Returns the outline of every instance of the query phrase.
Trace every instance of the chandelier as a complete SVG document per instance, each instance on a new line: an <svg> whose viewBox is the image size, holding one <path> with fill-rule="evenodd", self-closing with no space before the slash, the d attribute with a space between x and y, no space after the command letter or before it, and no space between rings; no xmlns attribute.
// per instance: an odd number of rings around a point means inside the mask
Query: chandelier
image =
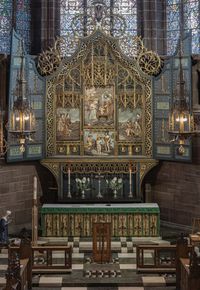
<svg viewBox="0 0 200 290"><path fill-rule="evenodd" d="M36 127L35 119L35 115L32 109L28 99L28 95L27 82L25 78L25 59L23 46L22 44L21 66L20 70L18 74L16 88L14 89L13 106L10 111L9 124L9 132L13 137L19 141L20 145L20 151L23 152L25 151L25 144L27 140L31 140L32 135L35 133L35 125Z"/></svg>
<svg viewBox="0 0 200 290"><path fill-rule="evenodd" d="M183 28L184 20L183 1L181 0L180 3L180 29L179 52L179 72L175 88L173 92L173 102L171 110L169 117L169 130L168 132L171 137L171 142L178 142L179 145L178 150L178 154L182 156L185 152L185 149L183 145L188 143L192 136L198 133L195 129L194 119L193 114L191 110L191 105L189 95L186 86L186 82L184 78L183 65L182 67L183 51Z"/></svg>

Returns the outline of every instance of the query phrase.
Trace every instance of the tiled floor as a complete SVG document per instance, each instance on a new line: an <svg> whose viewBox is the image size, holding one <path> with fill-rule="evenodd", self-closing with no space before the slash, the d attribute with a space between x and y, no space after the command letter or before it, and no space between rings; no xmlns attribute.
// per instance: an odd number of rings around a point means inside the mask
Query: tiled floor
<svg viewBox="0 0 200 290"><path fill-rule="evenodd" d="M146 240L137 240L130 238L122 238L112 242L112 255L113 261L117 261L118 265L116 269L120 270L120 275L113 276L109 275L103 277L92 275L88 277L84 273L85 265L90 261L92 250L92 241L75 238L75 239L64 240L73 247L72 265L72 272L65 274L48 274L42 275L38 274L33 276L33 290L96 290L154 290L156 286L156 290L175 290L175 277L167 277L156 274L137 274L136 269L136 249L135 245L138 243L153 243L157 244L163 241L158 239ZM4 280L7 261L7 253L4 249L0 254L0 290L6 281ZM53 258L58 261L63 257L60 253L56 253ZM147 260L152 260L152 255L149 251L145 256ZM113 264L106 264L108 268L114 269Z"/></svg>

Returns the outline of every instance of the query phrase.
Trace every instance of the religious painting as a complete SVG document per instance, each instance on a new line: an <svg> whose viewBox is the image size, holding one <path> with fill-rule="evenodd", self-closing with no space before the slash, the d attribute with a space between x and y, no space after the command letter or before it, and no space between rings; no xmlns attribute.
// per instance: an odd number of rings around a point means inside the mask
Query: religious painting
<svg viewBox="0 0 200 290"><path fill-rule="evenodd" d="M133 141L138 140L136 141L141 141L142 135L142 111L139 107L133 110L129 109L131 108L123 109L120 108L118 112L118 126L119 140L122 141Z"/></svg>
<svg viewBox="0 0 200 290"><path fill-rule="evenodd" d="M57 141L68 141L79 140L80 138L80 113L79 109L75 108L66 108L58 107L56 113L56 135Z"/></svg>
<svg viewBox="0 0 200 290"><path fill-rule="evenodd" d="M112 87L100 87L96 88L95 87L87 89L86 89L85 93L84 104L84 126L89 127L113 127L114 125L114 88Z"/></svg>
<svg viewBox="0 0 200 290"><path fill-rule="evenodd" d="M102 156L114 155L114 144L115 136L114 131L101 130L97 131L93 130L85 130L84 133L84 146L85 154L95 156L93 155Z"/></svg>

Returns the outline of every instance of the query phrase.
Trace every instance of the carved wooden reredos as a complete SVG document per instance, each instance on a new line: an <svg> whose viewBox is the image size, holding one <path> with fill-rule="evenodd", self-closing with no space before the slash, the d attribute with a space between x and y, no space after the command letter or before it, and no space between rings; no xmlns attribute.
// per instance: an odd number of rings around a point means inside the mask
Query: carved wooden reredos
<svg viewBox="0 0 200 290"><path fill-rule="evenodd" d="M107 36L99 30L90 36L80 40L79 47L71 57L62 59L56 69L47 79L46 104L46 156L51 157L59 155L64 156L68 155L73 156L88 156L88 155L101 157L112 156L144 156L150 158L152 157L152 106L151 83L150 77L141 70L145 67L140 66L142 58L129 58L124 55L117 42L114 38ZM109 148L106 148L105 139L109 139ZM101 139L101 148L97 149L99 139ZM43 62L43 72L48 66ZM54 50L55 58L58 51Z"/></svg>
<svg viewBox="0 0 200 290"><path fill-rule="evenodd" d="M145 174L157 163L153 158L152 121L152 83L151 76L157 73L161 66L160 58L154 53L145 48L140 38L132 39L133 49L132 57L126 55L120 45L120 40L107 35L98 28L89 36L76 40L77 49L70 55L66 56L67 48L63 43L63 39L57 38L54 47L40 55L38 63L40 73L46 76L46 159L42 161L43 165L50 169L58 181L59 191L64 194L63 176L67 176L67 169L70 165L71 173L78 174L82 172L93 174L100 172L106 174L124 174L129 172L130 164L133 173L137 175L136 180L135 190L140 193L140 186Z"/></svg>

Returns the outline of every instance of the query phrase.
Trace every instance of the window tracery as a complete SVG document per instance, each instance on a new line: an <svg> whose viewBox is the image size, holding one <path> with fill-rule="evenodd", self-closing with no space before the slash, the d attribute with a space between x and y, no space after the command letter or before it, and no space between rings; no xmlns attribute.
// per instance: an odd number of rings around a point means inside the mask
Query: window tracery
<svg viewBox="0 0 200 290"><path fill-rule="evenodd" d="M89 0L81 0L77 1L71 0L60 0L60 36L64 36L67 33L73 33L72 29L73 25L72 21L75 16L79 14L85 14L84 21L79 23L77 29L82 30L82 34L88 34L86 30L91 30L87 27L91 24L88 16L92 11L92 6L95 1ZM117 14L121 16L125 19L126 23L126 33L134 36L137 35L137 0L123 0L117 1L107 0L103 2L106 6L107 12L109 11L110 15ZM114 24L115 25L115 29L119 28L118 25L120 25L120 21ZM112 22L112 15L111 20ZM112 30L111 33L112 35Z"/></svg>
<svg viewBox="0 0 200 290"><path fill-rule="evenodd" d="M29 51L30 43L30 22L31 18L30 9L30 0L18 0L14 1L10 0L1 0L0 3L0 53L4 53L9 54L10 52L11 33L11 29L14 27L19 34L24 38L27 51Z"/></svg>
<svg viewBox="0 0 200 290"><path fill-rule="evenodd" d="M187 32L191 29L192 37L192 52L196 54L200 53L200 24L199 20L200 16L200 2L197 0L167 0L166 12L167 18L167 54L170 55L174 54L176 49L178 40L180 33L180 1L184 1L184 28L185 32Z"/></svg>
<svg viewBox="0 0 200 290"><path fill-rule="evenodd" d="M10 47L10 32L12 25L12 1L8 0L4 0L0 1L0 41L0 53L5 53L5 54L9 53Z"/></svg>

